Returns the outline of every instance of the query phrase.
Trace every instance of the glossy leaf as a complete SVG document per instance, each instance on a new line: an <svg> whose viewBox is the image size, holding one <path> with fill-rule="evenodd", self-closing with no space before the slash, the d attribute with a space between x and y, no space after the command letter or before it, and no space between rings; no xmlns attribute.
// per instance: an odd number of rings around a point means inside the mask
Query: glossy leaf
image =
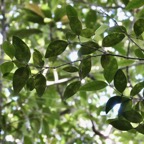
<svg viewBox="0 0 144 144"><path fill-rule="evenodd" d="M140 82L136 84L132 89L130 93L131 96L134 96L138 94L144 87L144 82Z"/></svg>
<svg viewBox="0 0 144 144"><path fill-rule="evenodd" d="M135 128L139 133L144 134L144 124L140 124Z"/></svg>
<svg viewBox="0 0 144 144"><path fill-rule="evenodd" d="M67 72L73 73L74 72L78 72L78 68L73 66L66 66L68 67L64 67L63 70Z"/></svg>
<svg viewBox="0 0 144 144"><path fill-rule="evenodd" d="M133 129L132 124L131 126L130 122L127 121L122 119L116 119L112 121L111 120L110 124L117 129L123 131L127 131Z"/></svg>
<svg viewBox="0 0 144 144"><path fill-rule="evenodd" d="M42 96L45 91L46 87L46 79L42 74L38 74L35 78L34 83L35 88L38 95L38 96Z"/></svg>
<svg viewBox="0 0 144 144"><path fill-rule="evenodd" d="M139 50L141 49L137 49L134 51L136 56L140 58L144 58L144 54L143 51Z"/></svg>
<svg viewBox="0 0 144 144"><path fill-rule="evenodd" d="M134 31L137 36L140 36L144 31L144 19L138 19L134 24Z"/></svg>
<svg viewBox="0 0 144 144"><path fill-rule="evenodd" d="M102 44L104 47L110 47L115 45L122 41L124 39L125 35L121 33L113 33L108 35L103 39Z"/></svg>
<svg viewBox="0 0 144 144"><path fill-rule="evenodd" d="M70 83L66 88L64 92L64 97L63 95L64 100L65 100L69 98L75 94L79 89L81 85L81 82L80 81L77 81Z"/></svg>
<svg viewBox="0 0 144 144"><path fill-rule="evenodd" d="M115 96L113 97L112 97L107 101L105 110L107 114L116 104L118 104L122 102L122 97L120 96Z"/></svg>
<svg viewBox="0 0 144 144"><path fill-rule="evenodd" d="M94 34L95 36L95 31L94 33L93 29L87 28L84 29L83 28L80 34L82 37L89 38L93 36Z"/></svg>
<svg viewBox="0 0 144 144"><path fill-rule="evenodd" d="M42 60L43 56L42 55L39 51L35 49L33 55L33 59L34 65L39 66L43 67L42 66L44 65L44 61Z"/></svg>
<svg viewBox="0 0 144 144"><path fill-rule="evenodd" d="M2 72L3 76L9 73L13 70L14 66L15 65L11 62L6 62L0 65L0 71Z"/></svg>
<svg viewBox="0 0 144 144"><path fill-rule="evenodd" d="M12 60L15 55L15 48L14 47L10 42L6 41L2 44L2 48L7 55L8 55Z"/></svg>
<svg viewBox="0 0 144 144"><path fill-rule="evenodd" d="M20 92L25 85L28 79L29 79L30 71L28 67L21 67L19 68L15 71L15 72L13 76L13 85L14 93L17 94Z"/></svg>
<svg viewBox="0 0 144 144"><path fill-rule="evenodd" d="M143 119L141 115L139 114L140 113L132 109L131 110L123 112L122 116L123 115L128 121L135 123L140 123Z"/></svg>
<svg viewBox="0 0 144 144"><path fill-rule="evenodd" d="M77 19L78 15L77 12L74 7L70 6L72 5L67 5L66 8L66 12L69 19L70 20L76 17Z"/></svg>
<svg viewBox="0 0 144 144"><path fill-rule="evenodd" d="M45 57L48 58L53 57L59 55L64 52L68 44L66 41L60 40L56 40L52 42L51 42L48 47L46 51Z"/></svg>
<svg viewBox="0 0 144 144"><path fill-rule="evenodd" d="M126 7L127 10L129 10L133 9L138 8L144 5L144 1L142 0L133 0L129 1L129 2Z"/></svg>
<svg viewBox="0 0 144 144"><path fill-rule="evenodd" d="M80 91L94 91L102 89L106 87L107 85L108 84L103 81L91 81L93 82L89 82L82 86L81 85Z"/></svg>
<svg viewBox="0 0 144 144"><path fill-rule="evenodd" d="M114 77L114 85L117 90L122 93L125 89L127 85L127 79L124 73L120 68L116 73Z"/></svg>
<svg viewBox="0 0 144 144"><path fill-rule="evenodd" d="M31 92L33 90L35 86L34 85L34 78L32 77L28 79L27 83L27 87Z"/></svg>
<svg viewBox="0 0 144 144"><path fill-rule="evenodd" d="M79 55L82 56L80 55L85 55L90 54L96 51L97 50L99 50L97 49L101 47L96 43L92 41L87 41L89 42L85 42L81 44L81 47L79 51L78 52Z"/></svg>
<svg viewBox="0 0 144 144"><path fill-rule="evenodd" d="M81 79L85 78L89 73L91 70L91 57L87 57L81 61L79 68L79 74Z"/></svg>
<svg viewBox="0 0 144 144"><path fill-rule="evenodd" d="M19 38L15 36L13 36L13 44L15 48L15 58L19 61L24 63L28 63L30 59L31 55L29 47L27 46L25 42L24 42Z"/></svg>

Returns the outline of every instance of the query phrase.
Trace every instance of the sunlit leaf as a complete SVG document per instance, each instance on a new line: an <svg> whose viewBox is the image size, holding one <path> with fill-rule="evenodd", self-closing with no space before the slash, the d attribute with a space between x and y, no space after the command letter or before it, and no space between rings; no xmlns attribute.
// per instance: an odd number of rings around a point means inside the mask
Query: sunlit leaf
<svg viewBox="0 0 144 144"><path fill-rule="evenodd" d="M52 57L59 55L64 52L68 44L66 41L60 40L54 40L56 41L52 41L49 45L46 51L45 57L47 58Z"/></svg>
<svg viewBox="0 0 144 144"><path fill-rule="evenodd" d="M89 82L82 86L81 85L80 91L94 91L102 89L106 87L107 85L108 84L103 81L91 81L93 82Z"/></svg>
<svg viewBox="0 0 144 144"><path fill-rule="evenodd" d="M2 72L3 76L9 73L13 70L14 66L15 65L11 62L6 62L0 65L0 71Z"/></svg>
<svg viewBox="0 0 144 144"><path fill-rule="evenodd" d="M124 73L120 68L116 73L114 77L114 85L117 90L122 93L125 89L127 85L127 81L126 77Z"/></svg>
<svg viewBox="0 0 144 144"><path fill-rule="evenodd" d="M142 0L133 0L129 1L129 2L126 7L127 10L129 10L133 9L138 8L144 5L144 1Z"/></svg>
<svg viewBox="0 0 144 144"><path fill-rule="evenodd" d="M35 78L34 83L35 88L38 95L38 96L42 96L45 91L46 87L46 79L42 74L38 74Z"/></svg>
<svg viewBox="0 0 144 144"><path fill-rule="evenodd" d="M144 24L143 26L144 22L144 19L138 19L134 24L134 31L137 36L141 35L144 31Z"/></svg>
<svg viewBox="0 0 144 144"><path fill-rule="evenodd" d="M10 42L6 41L2 44L2 48L7 55L8 55L12 60L15 55L15 48L14 47Z"/></svg>
<svg viewBox="0 0 144 144"><path fill-rule="evenodd" d="M113 97L112 97L107 101L105 110L107 114L116 104L118 104L122 102L122 97L120 96L115 96Z"/></svg>
<svg viewBox="0 0 144 144"><path fill-rule="evenodd" d="M95 32L95 34L96 36L102 34L104 32L105 32L106 29L110 27L109 26L105 24L102 24Z"/></svg>
<svg viewBox="0 0 144 144"><path fill-rule="evenodd" d="M87 57L81 61L79 68L79 74L81 79L85 78L89 73L91 70L91 57Z"/></svg>
<svg viewBox="0 0 144 144"><path fill-rule="evenodd" d="M113 33L108 35L103 39L102 44L104 47L110 47L115 45L122 41L124 39L125 35L121 33Z"/></svg>
<svg viewBox="0 0 144 144"><path fill-rule="evenodd" d="M70 83L66 88L64 92L63 99L64 97L64 101L65 100L69 98L75 94L79 89L81 85L81 82L80 81L77 81Z"/></svg>
<svg viewBox="0 0 144 144"><path fill-rule="evenodd" d="M67 66L63 68L64 71L72 73L74 72L78 72L78 68L74 66Z"/></svg>
<svg viewBox="0 0 144 144"><path fill-rule="evenodd" d="M26 43L19 38L15 36L13 36L13 44L15 48L15 56L17 60L24 63L28 63L30 59L31 55L29 47L26 45Z"/></svg>
<svg viewBox="0 0 144 144"><path fill-rule="evenodd" d="M30 71L28 67L21 67L19 68L15 71L15 72L13 76L13 85L14 93L17 94L20 92L25 85L29 77L30 73Z"/></svg>
<svg viewBox="0 0 144 144"><path fill-rule="evenodd" d="M140 82L136 84L132 89L130 93L131 96L134 96L138 94L144 87L144 82Z"/></svg>

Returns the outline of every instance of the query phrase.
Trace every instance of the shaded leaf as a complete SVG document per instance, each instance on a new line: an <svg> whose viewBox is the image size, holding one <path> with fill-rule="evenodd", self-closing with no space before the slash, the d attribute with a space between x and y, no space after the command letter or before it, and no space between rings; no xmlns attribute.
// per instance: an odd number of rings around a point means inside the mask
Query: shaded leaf
<svg viewBox="0 0 144 144"><path fill-rule="evenodd" d="M140 124L135 128L139 133L144 134L144 124Z"/></svg>
<svg viewBox="0 0 144 144"><path fill-rule="evenodd" d="M79 68L79 74L81 79L85 78L89 73L91 70L91 57L87 57L81 61Z"/></svg>
<svg viewBox="0 0 144 144"><path fill-rule="evenodd" d="M32 77L28 79L27 84L26 84L28 89L31 91L33 90L35 86L34 83L34 78Z"/></svg>
<svg viewBox="0 0 144 144"><path fill-rule="evenodd" d="M20 92L25 85L29 77L30 73L30 71L28 67L21 67L19 68L15 71L15 72L13 76L13 85L14 93L17 94Z"/></svg>
<svg viewBox="0 0 144 144"><path fill-rule="evenodd" d="M144 19L138 19L134 24L134 31L137 36L141 35L144 31Z"/></svg>
<svg viewBox="0 0 144 144"><path fill-rule="evenodd" d="M3 76L9 73L13 70L14 66L15 65L11 62L6 62L0 65L0 69L3 75Z"/></svg>
<svg viewBox="0 0 144 144"><path fill-rule="evenodd" d="M118 25L111 27L107 30L109 34L116 33L126 33L126 28L123 26L116 26Z"/></svg>
<svg viewBox="0 0 144 144"><path fill-rule="evenodd" d="M45 91L46 85L46 79L42 74L38 74L35 78L34 83L35 88L38 95L38 96L42 96Z"/></svg>
<svg viewBox="0 0 144 144"><path fill-rule="evenodd" d="M112 56L108 55L102 55L101 58L101 64L104 69L108 66L113 58Z"/></svg>
<svg viewBox="0 0 144 144"><path fill-rule="evenodd" d="M66 34L66 38L69 40L73 40L76 36L76 34L75 33L71 31L67 31Z"/></svg>
<svg viewBox="0 0 144 144"><path fill-rule="evenodd" d="M142 0L133 0L129 1L129 2L126 7L127 10L129 10L133 9L138 8L144 5L144 1Z"/></svg>
<svg viewBox="0 0 144 144"><path fill-rule="evenodd" d="M74 72L78 72L78 68L74 66L67 66L63 68L64 71L72 73Z"/></svg>
<svg viewBox="0 0 144 144"><path fill-rule="evenodd" d="M144 54L142 50L138 49L137 49L134 51L136 56L140 58L144 58Z"/></svg>
<svg viewBox="0 0 144 144"><path fill-rule="evenodd" d="M81 44L81 47L79 51L78 52L79 55L82 56L80 55L85 55L90 54L94 52L99 48L101 47L96 43L92 41L87 41L89 42L85 42Z"/></svg>
<svg viewBox="0 0 144 144"><path fill-rule="evenodd" d="M115 128L122 131L127 131L133 129L132 124L131 126L130 122L127 121L122 119L116 119L110 122L110 124Z"/></svg>
<svg viewBox="0 0 144 144"><path fill-rule="evenodd" d="M95 34L94 30L89 28L85 28L84 30L83 28L80 34L82 37L90 38L91 37L94 35L95 35Z"/></svg>
<svg viewBox="0 0 144 144"><path fill-rule="evenodd" d="M124 39L125 35L121 33L113 33L108 35L103 39L102 44L104 47L110 47L115 45L122 41Z"/></svg>
<svg viewBox="0 0 144 144"><path fill-rule="evenodd" d="M128 121L135 123L140 123L143 119L141 115L136 111L132 109L131 110L123 112L122 116L123 115Z"/></svg>
<svg viewBox="0 0 144 144"><path fill-rule="evenodd" d="M47 58L52 57L59 55L64 52L68 44L66 41L60 40L56 40L52 42L51 42L48 47L46 51L45 57Z"/></svg>
<svg viewBox="0 0 144 144"><path fill-rule="evenodd" d="M70 83L66 88L64 92L64 97L63 95L64 100L65 100L69 98L75 94L79 89L81 85L81 82L80 81L77 81Z"/></svg>
<svg viewBox="0 0 144 144"><path fill-rule="evenodd" d="M135 85L132 89L130 93L131 96L134 96L138 94L144 87L144 81L142 82L140 82Z"/></svg>
<svg viewBox="0 0 144 144"><path fill-rule="evenodd" d="M113 97L112 97L107 101L105 110L107 114L116 104L118 104L122 102L122 97L120 96L115 96Z"/></svg>
<svg viewBox="0 0 144 144"><path fill-rule="evenodd" d="M114 77L114 85L117 90L122 93L125 89L127 85L127 80L125 75L121 69L119 69L116 73Z"/></svg>
<svg viewBox="0 0 144 144"><path fill-rule="evenodd" d="M67 5L66 8L66 12L69 19L70 20L74 18L78 18L78 16L77 12L74 7L70 6L72 5Z"/></svg>
<svg viewBox="0 0 144 144"><path fill-rule="evenodd" d="M81 86L80 91L94 91L102 89L106 87L107 85L108 84L102 81L93 81L91 82L84 84L86 85Z"/></svg>
<svg viewBox="0 0 144 144"><path fill-rule="evenodd" d="M2 44L2 48L7 55L8 55L12 60L15 55L15 48L14 47L10 42L6 41Z"/></svg>
<svg viewBox="0 0 144 144"><path fill-rule="evenodd" d="M24 63L28 63L28 61L29 61L31 56L29 47L27 46L25 42L24 42L19 38L15 36L13 36L13 44L15 48L15 56L17 60Z"/></svg>

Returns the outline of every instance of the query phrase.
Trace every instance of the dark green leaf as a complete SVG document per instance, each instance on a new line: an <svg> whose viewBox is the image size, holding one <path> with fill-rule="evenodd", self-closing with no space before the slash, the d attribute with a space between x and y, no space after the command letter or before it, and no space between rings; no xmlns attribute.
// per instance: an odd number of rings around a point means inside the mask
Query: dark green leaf
<svg viewBox="0 0 144 144"><path fill-rule="evenodd" d="M67 31L66 34L66 38L69 40L73 40L76 36L76 34L71 31Z"/></svg>
<svg viewBox="0 0 144 144"><path fill-rule="evenodd" d="M81 79L85 78L89 73L91 70L91 57L87 57L81 61L79 68L79 74Z"/></svg>
<svg viewBox="0 0 144 144"><path fill-rule="evenodd" d="M122 97L120 96L115 96L113 97L112 97L107 101L106 105L106 109L105 110L107 114L116 104L118 104L122 102Z"/></svg>
<svg viewBox="0 0 144 144"><path fill-rule="evenodd" d="M143 119L141 115L136 111L131 109L131 110L123 112L122 116L123 115L128 121L135 123L140 123Z"/></svg>
<svg viewBox="0 0 144 144"><path fill-rule="evenodd" d="M101 58L101 64L104 69L108 66L113 58L112 56L106 55L102 55Z"/></svg>
<svg viewBox="0 0 144 144"><path fill-rule="evenodd" d="M73 66L68 66L62 69L64 70L64 71L72 73L74 72L78 72L78 68Z"/></svg>
<svg viewBox="0 0 144 144"><path fill-rule="evenodd" d="M142 0L133 0L129 1L129 2L126 7L127 10L129 10L133 9L138 8L144 5L144 1Z"/></svg>
<svg viewBox="0 0 144 144"><path fill-rule="evenodd" d="M6 53L12 60L15 55L15 48L14 47L10 42L6 41L2 44L2 47L5 53Z"/></svg>
<svg viewBox="0 0 144 144"><path fill-rule="evenodd" d="M65 100L69 98L75 94L79 89L81 85L81 82L80 81L77 81L70 83L66 88L64 92L64 97L63 95L64 100Z"/></svg>
<svg viewBox="0 0 144 144"><path fill-rule="evenodd" d="M132 89L130 93L131 96L134 96L138 94L144 87L144 82L140 82L136 84Z"/></svg>
<svg viewBox="0 0 144 144"><path fill-rule="evenodd" d="M0 69L4 76L5 75L9 73L13 70L14 64L11 62L6 62L0 65Z"/></svg>
<svg viewBox="0 0 144 144"><path fill-rule="evenodd" d="M134 24L134 31L137 36L140 36L144 31L144 19L138 19Z"/></svg>
<svg viewBox="0 0 144 144"><path fill-rule="evenodd" d="M95 36L95 34L94 30L89 28L85 28L84 30L83 28L80 35L83 37L89 38L93 36L94 34Z"/></svg>
<svg viewBox="0 0 144 144"><path fill-rule="evenodd" d="M30 73L30 71L28 67L21 67L19 68L15 71L15 72L13 76L13 85L14 93L17 94L20 92L25 85L29 77Z"/></svg>
<svg viewBox="0 0 144 144"><path fill-rule="evenodd" d="M82 56L80 55L85 55L90 54L94 52L99 48L101 47L96 43L92 41L87 41L89 42L85 42L81 44L81 47L79 51L78 52L79 55Z"/></svg>
<svg viewBox="0 0 144 144"><path fill-rule="evenodd" d="M108 83L109 82L110 83L114 78L116 72L118 68L118 66L117 62L115 58L114 57L106 67L104 70L104 76Z"/></svg>
<svg viewBox="0 0 144 144"><path fill-rule="evenodd" d="M124 39L125 35L121 33L113 33L108 35L103 39L102 44L104 47L110 47L115 45L122 41Z"/></svg>
<svg viewBox="0 0 144 144"><path fill-rule="evenodd" d="M90 82L82 86L81 85L80 91L94 91L102 89L106 87L107 85L108 84L102 81L93 81L91 82Z"/></svg>
<svg viewBox="0 0 144 144"><path fill-rule="evenodd" d="M119 69L116 73L114 77L114 85L117 90L122 93L125 89L127 85L127 80L125 75L121 69Z"/></svg>
<svg viewBox="0 0 144 144"><path fill-rule="evenodd" d="M60 40L56 40L52 42L51 42L48 47L46 51L45 57L47 58L51 57L55 57L55 56L59 55L64 52L68 44L66 41Z"/></svg>
<svg viewBox="0 0 144 144"><path fill-rule="evenodd" d="M15 48L15 56L17 60L24 63L28 63L30 59L31 56L29 47L27 46L25 42L24 42L19 38L15 36L13 36L13 44Z"/></svg>
<svg viewBox="0 0 144 144"><path fill-rule="evenodd" d="M123 26L115 26L111 27L107 30L109 34L116 33L126 33L126 28Z"/></svg>
<svg viewBox="0 0 144 144"><path fill-rule="evenodd" d="M33 55L33 61L36 66L41 66L41 68L44 64L44 61L42 60L43 56L42 55L39 51L35 49Z"/></svg>
<svg viewBox="0 0 144 144"><path fill-rule="evenodd" d="M136 56L140 58L144 58L144 54L142 50L138 49L137 49L134 51Z"/></svg>
<svg viewBox="0 0 144 144"><path fill-rule="evenodd" d="M33 90L35 86L34 85L34 78L32 77L28 79L27 83L27 87L31 92Z"/></svg>
<svg viewBox="0 0 144 144"><path fill-rule="evenodd" d="M38 96L42 96L45 91L46 85L46 79L42 74L38 74L35 78L34 83L35 88L38 95Z"/></svg>
<svg viewBox="0 0 144 144"><path fill-rule="evenodd" d="M127 121L122 119L116 119L110 122L110 124L114 127L119 130L126 131L133 129L132 124L131 126L130 122Z"/></svg>
<svg viewBox="0 0 144 144"><path fill-rule="evenodd" d="M144 124L140 124L135 128L139 133L144 134Z"/></svg>
<svg viewBox="0 0 144 144"><path fill-rule="evenodd" d="M74 7L70 6L72 5L67 5L66 8L66 12L69 19L70 20L76 17L77 19L78 17L78 16L77 12Z"/></svg>

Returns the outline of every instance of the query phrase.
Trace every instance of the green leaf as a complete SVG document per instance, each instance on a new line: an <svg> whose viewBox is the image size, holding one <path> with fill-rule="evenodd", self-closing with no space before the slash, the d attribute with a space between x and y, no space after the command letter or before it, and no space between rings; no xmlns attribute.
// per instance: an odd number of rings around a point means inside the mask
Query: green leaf
<svg viewBox="0 0 144 144"><path fill-rule="evenodd" d="M48 47L46 51L45 58L54 57L58 55L59 55L64 52L68 44L66 41L60 40L56 40L52 42L51 42Z"/></svg>
<svg viewBox="0 0 144 144"><path fill-rule="evenodd" d="M113 97L112 97L107 101L105 111L106 111L106 115L116 104L118 104L122 102L122 97L120 96L115 96Z"/></svg>
<svg viewBox="0 0 144 144"><path fill-rule="evenodd" d="M2 48L7 55L8 55L12 60L15 55L15 48L14 47L10 42L6 41L2 44Z"/></svg>
<svg viewBox="0 0 144 144"><path fill-rule="evenodd" d="M90 9L86 16L85 23L86 23L86 27L89 28L95 28L97 18L96 11L91 9Z"/></svg>
<svg viewBox="0 0 144 144"><path fill-rule="evenodd" d="M3 74L3 76L6 75L12 71L14 67L14 64L11 62L6 62L0 65L0 69Z"/></svg>
<svg viewBox="0 0 144 144"><path fill-rule="evenodd" d="M80 91L94 91L102 89L106 87L107 85L108 84L102 81L93 81L91 82L84 84L86 85L81 86Z"/></svg>
<svg viewBox="0 0 144 144"><path fill-rule="evenodd" d="M13 85L14 93L17 94L20 92L25 85L28 79L29 79L30 71L28 67L21 67L19 68L15 71L15 72L13 76Z"/></svg>
<svg viewBox="0 0 144 144"><path fill-rule="evenodd" d="M122 131L127 131L133 129L132 124L131 126L130 122L127 121L122 119L116 119L110 122L110 124L115 128Z"/></svg>
<svg viewBox="0 0 144 144"><path fill-rule="evenodd" d="M68 40L73 40L76 36L76 34L71 31L67 31L66 34L67 41Z"/></svg>
<svg viewBox="0 0 144 144"><path fill-rule="evenodd" d="M81 79L85 78L89 73L91 70L91 57L87 57L81 61L79 68L79 75Z"/></svg>
<svg viewBox="0 0 144 144"><path fill-rule="evenodd" d="M19 38L15 36L13 36L13 44L15 48L15 56L17 60L24 63L28 63L30 59L31 56L29 47L27 46L25 42L24 42Z"/></svg>
<svg viewBox="0 0 144 144"><path fill-rule="evenodd" d="M144 124L140 124L135 128L139 133L144 134Z"/></svg>
<svg viewBox="0 0 144 144"><path fill-rule="evenodd" d="M111 27L107 30L109 34L116 33L126 33L126 28L123 26L116 26L118 25Z"/></svg>
<svg viewBox="0 0 144 144"><path fill-rule="evenodd" d="M95 34L96 36L102 34L104 32L105 32L106 29L110 27L109 26L105 24L101 25L95 32Z"/></svg>
<svg viewBox="0 0 144 144"><path fill-rule="evenodd" d="M64 97L63 95L64 100L65 100L69 98L75 94L79 89L81 85L81 82L80 81L77 81L70 83L66 88L64 92Z"/></svg>
<svg viewBox="0 0 144 144"><path fill-rule="evenodd" d="M131 110L123 112L122 116L123 115L128 121L135 123L140 123L143 119L141 115L136 111L131 109Z"/></svg>
<svg viewBox="0 0 144 144"><path fill-rule="evenodd" d="M112 56L108 55L102 55L101 58L101 66L105 69L110 63L113 58Z"/></svg>
<svg viewBox="0 0 144 144"><path fill-rule="evenodd" d="M32 77L30 78L29 78L26 85L27 85L27 90L28 88L31 92L33 90L35 86L34 85L34 78Z"/></svg>
<svg viewBox="0 0 144 144"><path fill-rule="evenodd" d="M119 69L116 73L114 77L114 85L117 90L122 93L125 89L127 85L127 79L125 75L121 69Z"/></svg>
<svg viewBox="0 0 144 144"><path fill-rule="evenodd" d="M144 58L144 54L142 50L138 49L137 49L134 51L136 56L139 58Z"/></svg>
<svg viewBox="0 0 144 144"><path fill-rule="evenodd" d="M144 19L138 19L134 24L134 31L137 36L140 36L144 31Z"/></svg>
<svg viewBox="0 0 144 144"><path fill-rule="evenodd" d="M135 85L132 89L130 93L131 96L134 96L138 94L144 87L144 81L142 82L140 82Z"/></svg>
<svg viewBox="0 0 144 144"><path fill-rule="evenodd" d="M70 22L69 23L70 26L72 31L77 35L80 35L82 30L82 26L81 21L77 18L71 18Z"/></svg>
<svg viewBox="0 0 144 144"><path fill-rule="evenodd" d="M129 1L129 2L126 7L127 10L129 10L133 9L138 8L144 5L144 1L142 0L133 0Z"/></svg>
<svg viewBox="0 0 144 144"><path fill-rule="evenodd" d="M81 47L79 51L78 52L79 55L82 56L80 55L85 55L90 54L96 51L97 50L99 50L97 49L101 47L96 43L92 41L87 41L89 42L85 42L81 44Z"/></svg>
<svg viewBox="0 0 144 144"><path fill-rule="evenodd" d="M114 57L106 67L105 66L104 72L104 76L108 83L109 82L110 83L114 78L116 72L118 68L118 66L117 62L115 58Z"/></svg>
<svg viewBox="0 0 144 144"><path fill-rule="evenodd" d="M33 55L33 59L34 65L38 66L43 67L44 63L43 59L42 61L43 56L42 55L39 51L35 49Z"/></svg>
<svg viewBox="0 0 144 144"><path fill-rule="evenodd" d="M70 6L72 5L67 5L66 8L66 12L69 19L70 20L76 17L77 19L78 17L78 16L77 12L74 7Z"/></svg>
<svg viewBox="0 0 144 144"><path fill-rule="evenodd" d="M95 34L94 30L89 28L85 28L84 30L83 28L80 34L82 37L89 38L93 36L94 34L95 36Z"/></svg>
<svg viewBox="0 0 144 144"><path fill-rule="evenodd" d="M34 84L36 91L38 95L38 96L42 96L45 91L46 87L46 78L41 74L37 74L39 75L36 75L34 82Z"/></svg>
<svg viewBox="0 0 144 144"><path fill-rule="evenodd" d="M115 45L122 41L124 39L125 35L121 33L113 33L108 35L103 39L102 44L102 46L106 47L110 47Z"/></svg>
<svg viewBox="0 0 144 144"><path fill-rule="evenodd" d="M64 71L72 73L74 72L78 72L78 68L73 66L67 66L63 68Z"/></svg>

